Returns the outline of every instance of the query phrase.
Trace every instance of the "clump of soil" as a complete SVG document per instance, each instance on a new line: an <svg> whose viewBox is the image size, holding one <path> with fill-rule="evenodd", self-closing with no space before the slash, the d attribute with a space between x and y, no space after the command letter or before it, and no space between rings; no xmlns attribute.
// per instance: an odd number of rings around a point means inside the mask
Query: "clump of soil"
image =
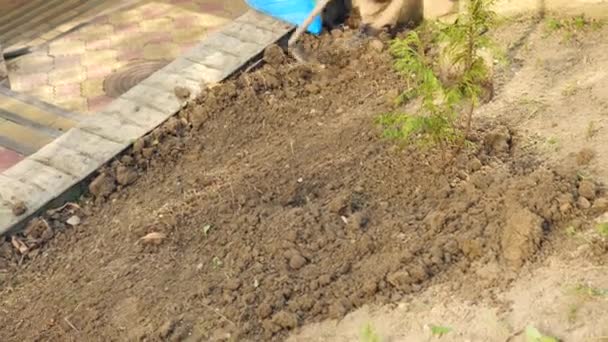
<svg viewBox="0 0 608 342"><path fill-rule="evenodd" d="M372 46L358 50L344 49L344 39L321 38L307 41L328 68L291 64L275 46L264 58L270 63L202 94L174 120L134 145L133 150L101 171L89 187L98 200L83 209L89 216L80 225L59 234L49 244L43 258L36 258L6 282L12 291L3 291L3 310L11 314L0 315L1 339L64 339L77 328L79 338L129 339L216 340L279 340L304 323L339 317L365 304L393 302L435 283L453 281L453 291L479 298L482 289L509 284L510 276L525 264L535 259L554 228L584 214L576 203L582 197L591 204L604 195L594 187L594 198L587 198L589 185L580 184L570 172L550 169L535 154L519 147L520 137L506 126L490 122L480 124L472 135L475 146L457 154L447 150L400 148L380 139L373 121L377 114L393 109L385 95L405 86L392 71L390 55ZM151 235L156 243L137 243ZM30 284L34 278L45 281Z"/></svg>

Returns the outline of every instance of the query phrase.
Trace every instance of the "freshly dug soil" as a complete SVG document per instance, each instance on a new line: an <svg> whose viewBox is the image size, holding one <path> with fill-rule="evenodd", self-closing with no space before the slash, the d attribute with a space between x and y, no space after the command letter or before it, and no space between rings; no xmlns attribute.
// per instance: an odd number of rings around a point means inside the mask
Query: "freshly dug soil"
<svg viewBox="0 0 608 342"><path fill-rule="evenodd" d="M585 218L579 207L592 207L602 196L593 183L580 184L589 199L579 196L578 181L572 171L552 169L532 152L521 147L522 138L503 125L481 121L472 135L476 146L460 152L397 146L382 139L373 119L379 114L393 109L392 99L405 84L392 70L390 57L379 40L361 49L346 49L349 33L334 32L333 36L307 40L327 68L294 65L276 46L267 51L265 66L209 90L160 129L135 144L134 149L99 173L91 187L95 201L48 217L55 236L24 261L7 242L0 246L0 267L12 271L1 277L0 340L133 340L210 341L231 339L241 341L281 340L301 324L339 317L365 304L394 302L437 282L451 282L454 293L478 300L492 300L492 289L508 285L522 266L540 257L556 226ZM77 214L83 221L66 230L65 220ZM27 235L22 238L31 245L41 240Z"/></svg>

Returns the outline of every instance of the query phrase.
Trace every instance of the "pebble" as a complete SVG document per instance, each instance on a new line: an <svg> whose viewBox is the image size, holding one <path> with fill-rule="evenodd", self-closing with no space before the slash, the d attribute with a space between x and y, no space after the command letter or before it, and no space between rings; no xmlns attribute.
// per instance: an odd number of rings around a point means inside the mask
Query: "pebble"
<svg viewBox="0 0 608 342"><path fill-rule="evenodd" d="M12 211L13 215L18 216L20 216L26 213L27 211L27 207L24 201L19 201L12 204Z"/></svg>
<svg viewBox="0 0 608 342"><path fill-rule="evenodd" d="M297 270L303 267L307 262L305 258L299 254L295 253L290 257L289 261L289 265L291 269Z"/></svg>
<svg viewBox="0 0 608 342"><path fill-rule="evenodd" d="M579 195L584 197L589 200L591 200L595 199L596 195L596 186L592 181L586 180L584 180L580 182L578 189Z"/></svg>
<svg viewBox="0 0 608 342"><path fill-rule="evenodd" d="M72 215L66 222L67 224L71 226L76 226L80 224L81 222L81 220L79 216L75 215Z"/></svg>

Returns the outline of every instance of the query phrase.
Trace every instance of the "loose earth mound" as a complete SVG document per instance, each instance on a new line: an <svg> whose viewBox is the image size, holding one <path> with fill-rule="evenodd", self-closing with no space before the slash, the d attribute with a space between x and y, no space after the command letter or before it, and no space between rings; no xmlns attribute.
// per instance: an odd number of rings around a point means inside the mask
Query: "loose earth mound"
<svg viewBox="0 0 608 342"><path fill-rule="evenodd" d="M133 149L101 171L90 186L94 196L80 207L70 206L46 216L49 226L38 220L18 240L33 248L23 257L6 241L0 245L0 281L2 292L0 340L140 340L205 341L231 339L240 341L282 340L296 327L330 318L340 318L365 304L394 303L435 283L451 283L453 294L489 302L516 277L521 267L542 258L559 226L584 221L586 213L604 211L608 204L594 182L577 178L573 170L547 166L513 129L493 121L479 121L473 136L474 147L461 152L398 146L382 139L374 120L378 114L392 110L394 97L406 85L393 73L385 42L375 41L360 49L347 49L348 33L334 32L332 36L308 41L327 68L294 65L277 46L265 52L265 66L243 74L198 96L180 115L134 145ZM76 216L83 220L67 230L67 220Z"/></svg>

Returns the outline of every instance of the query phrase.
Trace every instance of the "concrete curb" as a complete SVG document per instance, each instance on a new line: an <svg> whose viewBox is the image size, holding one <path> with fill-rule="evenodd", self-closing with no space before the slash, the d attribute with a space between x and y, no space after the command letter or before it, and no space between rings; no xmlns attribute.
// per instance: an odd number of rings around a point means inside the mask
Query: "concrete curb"
<svg viewBox="0 0 608 342"><path fill-rule="evenodd" d="M179 85L190 89L191 97L196 96L205 86L220 82L239 70L268 46L278 41L292 30L293 26L255 11L249 11L218 31L210 35L201 43L118 98L103 110L86 119L57 139L22 161L0 174L0 235L20 228L32 217L52 206L57 206L82 194L82 182L98 169L127 148L137 139L150 132L179 111L188 102L179 100L175 94L175 86ZM12 205L17 202L24 202L28 210L18 217L13 214Z"/></svg>

